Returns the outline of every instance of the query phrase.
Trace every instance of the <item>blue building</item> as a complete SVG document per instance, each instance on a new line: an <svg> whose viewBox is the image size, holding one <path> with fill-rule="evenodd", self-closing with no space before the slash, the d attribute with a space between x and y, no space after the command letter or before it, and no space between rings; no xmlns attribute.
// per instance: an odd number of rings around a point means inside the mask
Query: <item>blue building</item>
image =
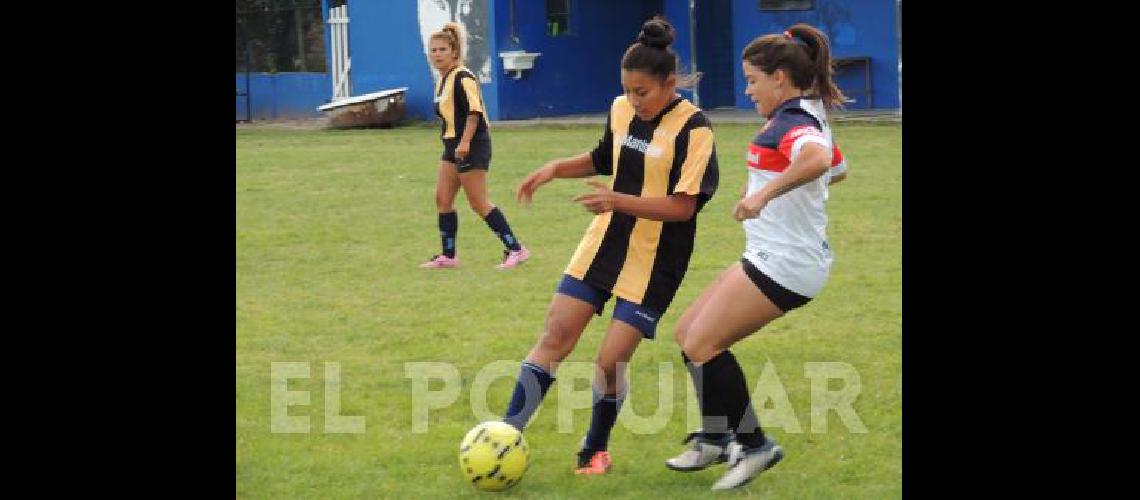
<svg viewBox="0 0 1140 500"><path fill-rule="evenodd" d="M746 44L758 35L780 32L799 21L821 28L830 38L834 57L841 62L836 80L853 101L847 109L898 109L900 104L898 0L348 0L347 52L350 63L348 82L352 96L405 86L409 118L435 120L432 103L435 72L428 62L425 48L429 35L450 20L462 23L468 32L469 51L467 66L479 76L489 116L494 120L602 112L621 91L619 65L622 54L636 36L643 21L662 13L678 31L673 46L685 71L699 71L704 75L697 89L682 92L705 109L724 107L753 108L743 93L744 82L739 57ZM254 119L321 116L315 108L332 100L335 75L329 72L251 73L249 102ZM507 72L500 53L514 51L539 53L531 69ZM326 61L336 58L327 28L324 35ZM246 97L239 96L237 114L240 119L246 114ZM330 0L320 0L323 21L328 22ZM239 92L246 86L245 74L237 74Z"/></svg>

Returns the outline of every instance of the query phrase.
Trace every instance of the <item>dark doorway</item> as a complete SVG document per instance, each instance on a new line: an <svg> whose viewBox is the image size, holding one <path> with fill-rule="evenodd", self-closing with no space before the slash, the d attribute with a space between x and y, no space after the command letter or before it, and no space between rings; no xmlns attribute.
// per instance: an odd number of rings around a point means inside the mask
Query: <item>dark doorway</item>
<svg viewBox="0 0 1140 500"><path fill-rule="evenodd" d="M734 65L739 58L733 49L732 30L732 12L730 0L701 0L696 2L695 15L697 70L703 73L699 88L700 108L707 109L734 105Z"/></svg>

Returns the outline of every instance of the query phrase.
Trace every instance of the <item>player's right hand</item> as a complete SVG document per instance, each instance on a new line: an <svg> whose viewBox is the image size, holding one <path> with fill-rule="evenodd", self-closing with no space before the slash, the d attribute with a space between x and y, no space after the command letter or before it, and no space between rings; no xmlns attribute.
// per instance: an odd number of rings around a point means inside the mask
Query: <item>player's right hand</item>
<svg viewBox="0 0 1140 500"><path fill-rule="evenodd" d="M542 185L554 178L554 163L549 163L530 173L522 182L517 189L516 194L516 200L528 205L532 202L533 193Z"/></svg>
<svg viewBox="0 0 1140 500"><path fill-rule="evenodd" d="M757 218L766 204L763 199L759 197L757 193L743 198L733 207L733 217L736 221L741 222L747 219Z"/></svg>

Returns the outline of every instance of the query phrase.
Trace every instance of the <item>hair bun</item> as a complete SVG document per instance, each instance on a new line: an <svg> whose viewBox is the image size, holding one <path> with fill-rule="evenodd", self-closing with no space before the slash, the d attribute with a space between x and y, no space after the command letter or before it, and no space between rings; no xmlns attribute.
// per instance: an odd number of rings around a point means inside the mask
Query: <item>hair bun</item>
<svg viewBox="0 0 1140 500"><path fill-rule="evenodd" d="M637 39L642 44L660 49L667 49L674 39L675 32L672 26L666 20L659 18L654 18L645 22Z"/></svg>

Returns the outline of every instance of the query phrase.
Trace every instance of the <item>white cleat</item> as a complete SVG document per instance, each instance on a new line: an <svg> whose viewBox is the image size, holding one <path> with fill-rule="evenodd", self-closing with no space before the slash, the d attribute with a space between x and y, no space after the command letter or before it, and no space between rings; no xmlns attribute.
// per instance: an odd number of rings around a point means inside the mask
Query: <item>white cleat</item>
<svg viewBox="0 0 1140 500"><path fill-rule="evenodd" d="M727 458L726 449L730 441L728 437L722 440L712 440L705 437L701 432L697 431L689 434L683 442L684 445L693 442L689 449L677 456L666 460L666 466L670 469L683 472L689 472L702 470L714 464L725 462Z"/></svg>
<svg viewBox="0 0 1140 500"><path fill-rule="evenodd" d="M769 469L780 461L783 457L783 449L769 438L764 445L754 449L744 450L741 444L734 442L729 447L729 461L730 467L726 473L713 485L712 490L724 490L736 488L745 485L762 472Z"/></svg>

